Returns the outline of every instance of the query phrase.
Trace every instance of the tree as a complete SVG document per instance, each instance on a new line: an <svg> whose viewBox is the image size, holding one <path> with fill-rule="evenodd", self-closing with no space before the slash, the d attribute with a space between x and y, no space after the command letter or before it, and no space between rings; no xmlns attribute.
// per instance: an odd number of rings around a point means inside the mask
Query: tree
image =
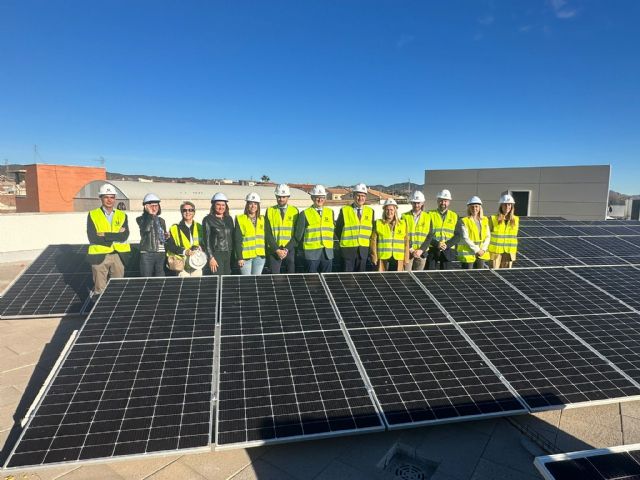
<svg viewBox="0 0 640 480"><path fill-rule="evenodd" d="M266 175L262 175L261 180L264 183L266 183L270 181L270 177L269 176L265 174Z"/></svg>

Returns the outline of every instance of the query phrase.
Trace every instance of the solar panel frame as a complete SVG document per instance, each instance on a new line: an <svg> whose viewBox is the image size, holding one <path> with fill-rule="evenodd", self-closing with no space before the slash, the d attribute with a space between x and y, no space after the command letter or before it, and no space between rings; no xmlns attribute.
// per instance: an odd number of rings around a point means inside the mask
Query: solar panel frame
<svg viewBox="0 0 640 480"><path fill-rule="evenodd" d="M630 266L609 266L589 268L567 268L570 272L593 285L600 290L621 302L631 310L640 312L640 270Z"/></svg>

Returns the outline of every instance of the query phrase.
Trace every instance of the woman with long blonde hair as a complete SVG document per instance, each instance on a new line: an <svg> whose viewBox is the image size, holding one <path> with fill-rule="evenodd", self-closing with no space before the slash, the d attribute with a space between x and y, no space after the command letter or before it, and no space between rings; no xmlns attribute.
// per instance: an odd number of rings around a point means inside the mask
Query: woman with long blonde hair
<svg viewBox="0 0 640 480"><path fill-rule="evenodd" d="M483 214L482 201L478 196L472 196L467 203L467 216L462 218L462 242L457 245L458 258L463 269L480 269L485 267L485 261L490 260L490 255L488 251L491 235L489 225L489 219Z"/></svg>
<svg viewBox="0 0 640 480"><path fill-rule="evenodd" d="M492 268L496 269L501 268L511 268L516 258L518 242L517 238L519 225L519 217L515 215L514 211L515 201L512 195L506 193L501 196L499 202L499 206L497 214L492 216L490 222L491 238L489 246L489 250Z"/></svg>
<svg viewBox="0 0 640 480"><path fill-rule="evenodd" d="M405 264L409 262L409 237L406 222L398 216L397 207L397 203L392 199L387 199L383 205L383 218L376 220L374 229L372 233L370 245L371 259L372 263L378 267L378 271L386 271L392 269L394 262L396 265L395 270L403 272Z"/></svg>

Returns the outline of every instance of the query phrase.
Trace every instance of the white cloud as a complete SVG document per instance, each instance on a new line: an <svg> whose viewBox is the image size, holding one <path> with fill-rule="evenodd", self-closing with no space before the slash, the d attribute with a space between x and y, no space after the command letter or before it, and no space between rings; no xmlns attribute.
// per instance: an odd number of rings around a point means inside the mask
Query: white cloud
<svg viewBox="0 0 640 480"><path fill-rule="evenodd" d="M549 4L551 7L556 18L561 19L569 19L574 17L578 14L578 9L569 7L568 0L548 0Z"/></svg>

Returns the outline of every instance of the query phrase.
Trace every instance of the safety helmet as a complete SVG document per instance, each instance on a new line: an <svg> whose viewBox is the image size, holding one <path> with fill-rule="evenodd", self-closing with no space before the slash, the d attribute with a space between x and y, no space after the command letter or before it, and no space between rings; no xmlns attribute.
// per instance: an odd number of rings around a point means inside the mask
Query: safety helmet
<svg viewBox="0 0 640 480"><path fill-rule="evenodd" d="M477 204L482 205L482 200L477 196L473 196L468 200L467 205Z"/></svg>
<svg viewBox="0 0 640 480"><path fill-rule="evenodd" d="M151 203L160 203L160 199L156 194L152 193L149 193L144 196L142 204L145 205Z"/></svg>
<svg viewBox="0 0 640 480"><path fill-rule="evenodd" d="M415 203L423 203L425 202L425 198L424 194L420 191L414 191L411 197L410 202Z"/></svg>
<svg viewBox="0 0 640 480"><path fill-rule="evenodd" d="M222 201L227 202L229 201L227 196L223 193L222 192L218 192L214 194L211 200L211 203L215 203L217 201Z"/></svg>
<svg viewBox="0 0 640 480"><path fill-rule="evenodd" d="M509 194L502 194L499 200L500 205L501 204L515 204L515 201L513 197Z"/></svg>
<svg viewBox="0 0 640 480"><path fill-rule="evenodd" d="M386 199L383 204L383 208L384 208L391 205L397 207L397 202L392 198L388 198L390 199Z"/></svg>
<svg viewBox="0 0 640 480"><path fill-rule="evenodd" d="M438 192L437 197L437 199L441 199L452 200L452 197L450 191L446 189L441 190L443 191Z"/></svg>
<svg viewBox="0 0 640 480"><path fill-rule="evenodd" d="M313 187L310 192L309 192L311 196L325 196L327 195L325 187L322 185L318 184Z"/></svg>
<svg viewBox="0 0 640 480"><path fill-rule="evenodd" d="M275 192L275 196L289 196L291 195L290 190L288 185L284 184L280 184L276 187Z"/></svg>
<svg viewBox="0 0 640 480"><path fill-rule="evenodd" d="M360 193L367 194L368 192L367 186L366 185L362 183L359 183L355 185L352 190L353 193Z"/></svg>
<svg viewBox="0 0 640 480"><path fill-rule="evenodd" d="M100 188L98 193L99 197L103 196L104 195L117 195L117 192L115 187L111 184L105 183Z"/></svg>
<svg viewBox="0 0 640 480"><path fill-rule="evenodd" d="M246 202L251 202L260 203L260 198L258 194L254 192L250 192L245 198Z"/></svg>

